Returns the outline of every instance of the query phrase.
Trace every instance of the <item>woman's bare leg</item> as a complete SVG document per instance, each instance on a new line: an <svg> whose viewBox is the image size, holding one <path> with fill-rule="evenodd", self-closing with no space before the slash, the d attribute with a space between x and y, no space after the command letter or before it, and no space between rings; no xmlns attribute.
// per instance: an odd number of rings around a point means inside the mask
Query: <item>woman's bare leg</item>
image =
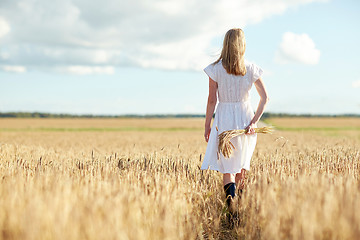
<svg viewBox="0 0 360 240"><path fill-rule="evenodd" d="M245 169L241 169L241 172L236 174L235 178L235 182L238 187L238 189L242 189L246 186L244 186L245 182L244 181L246 173L246 170Z"/></svg>
<svg viewBox="0 0 360 240"><path fill-rule="evenodd" d="M230 183L234 183L235 181L235 174L234 174L227 173L223 174L223 184L224 186Z"/></svg>
<svg viewBox="0 0 360 240"><path fill-rule="evenodd" d="M226 202L230 212L231 214L234 210L233 201L234 196L235 198L236 189L235 178L235 174L225 173L223 176L223 181L225 194L226 198Z"/></svg>

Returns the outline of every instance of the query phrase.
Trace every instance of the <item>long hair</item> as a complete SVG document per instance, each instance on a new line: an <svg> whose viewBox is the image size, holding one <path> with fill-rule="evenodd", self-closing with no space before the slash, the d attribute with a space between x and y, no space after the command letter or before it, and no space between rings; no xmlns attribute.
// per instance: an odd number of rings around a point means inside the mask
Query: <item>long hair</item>
<svg viewBox="0 0 360 240"><path fill-rule="evenodd" d="M244 60L244 57L246 45L244 33L241 29L237 28L229 30L224 37L223 46L221 54L219 58L215 63L215 64L222 60L222 64L223 66L229 74L240 75L244 76L246 73L246 68Z"/></svg>

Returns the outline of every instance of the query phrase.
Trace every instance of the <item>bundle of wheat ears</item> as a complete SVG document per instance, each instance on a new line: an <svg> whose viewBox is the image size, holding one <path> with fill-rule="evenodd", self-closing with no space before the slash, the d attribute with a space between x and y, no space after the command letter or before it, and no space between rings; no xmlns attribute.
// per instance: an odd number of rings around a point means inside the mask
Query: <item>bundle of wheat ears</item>
<svg viewBox="0 0 360 240"><path fill-rule="evenodd" d="M225 156L223 157L229 158L231 155L234 148L235 150L235 146L229 141L233 138L243 134L247 132L246 131L245 129L238 129L234 130L230 130L222 132L218 137L219 137L219 141L218 152L220 152ZM273 129L273 127L263 127L259 128L255 128L255 133L272 133Z"/></svg>

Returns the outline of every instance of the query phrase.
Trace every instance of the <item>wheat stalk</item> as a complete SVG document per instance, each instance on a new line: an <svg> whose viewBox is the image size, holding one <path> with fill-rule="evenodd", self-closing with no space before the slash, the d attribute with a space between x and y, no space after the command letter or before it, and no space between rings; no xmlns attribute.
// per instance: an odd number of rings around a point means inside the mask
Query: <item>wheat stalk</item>
<svg viewBox="0 0 360 240"><path fill-rule="evenodd" d="M230 140L233 138L243 134L248 130L242 129L237 129L235 130L230 130L222 132L218 137L219 139L218 152L221 152L224 156L224 157L228 158L231 156L232 152L235 147L231 142ZM273 127L264 127L260 128L255 128L255 133L272 133L273 129Z"/></svg>

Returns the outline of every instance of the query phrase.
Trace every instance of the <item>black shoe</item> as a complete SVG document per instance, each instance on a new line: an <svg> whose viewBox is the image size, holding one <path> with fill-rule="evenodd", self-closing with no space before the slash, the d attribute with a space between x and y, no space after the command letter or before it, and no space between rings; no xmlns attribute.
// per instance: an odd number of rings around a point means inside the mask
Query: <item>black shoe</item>
<svg viewBox="0 0 360 240"><path fill-rule="evenodd" d="M233 199L235 196L236 188L236 184L232 182L233 183L229 183L224 186L224 190L226 194L226 201L229 209L231 209L231 204L232 206Z"/></svg>

